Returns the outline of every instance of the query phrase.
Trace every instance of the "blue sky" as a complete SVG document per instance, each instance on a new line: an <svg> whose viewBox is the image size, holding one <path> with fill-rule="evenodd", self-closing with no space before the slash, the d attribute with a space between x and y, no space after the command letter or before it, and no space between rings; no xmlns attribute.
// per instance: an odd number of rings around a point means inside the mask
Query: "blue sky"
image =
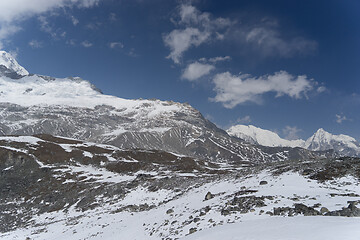
<svg viewBox="0 0 360 240"><path fill-rule="evenodd" d="M236 124L250 124L275 131L287 138L307 138L320 127L335 134L344 133L360 139L360 22L360 2L355 0L279 1L219 1L203 0L193 1L143 0L10 0L0 2L0 48L14 54L19 62L30 72L59 77L79 76L93 83L105 93L125 98L155 98L189 103L202 112L204 116L223 128Z"/></svg>

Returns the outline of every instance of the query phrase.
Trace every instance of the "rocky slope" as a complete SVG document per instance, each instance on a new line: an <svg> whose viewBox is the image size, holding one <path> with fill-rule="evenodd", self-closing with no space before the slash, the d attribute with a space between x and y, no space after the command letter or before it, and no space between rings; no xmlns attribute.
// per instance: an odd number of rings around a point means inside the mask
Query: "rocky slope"
<svg viewBox="0 0 360 240"><path fill-rule="evenodd" d="M67 239L115 239L121 235L122 239L179 239L184 237L191 239L204 239L203 234L211 233L213 228L217 234L224 233L223 227L232 226L242 229L250 225L259 227L251 231L254 240L266 221L274 228L285 217L296 226L306 232L301 226L312 225L312 235L324 236L324 229L331 225L337 230L333 236L358 237L358 228L344 226L357 226L360 222L360 218L350 218L345 224L340 216L355 217L360 216L359 204L360 200L360 158L341 158L333 160L289 161L252 165L236 163L213 163L160 151L124 150L108 145L102 145L49 135L9 136L0 137L0 239L56 239L60 236ZM267 239L286 239L280 232L267 232Z"/></svg>
<svg viewBox="0 0 360 240"><path fill-rule="evenodd" d="M219 162L224 161L243 161L255 163L259 162L285 160L290 158L303 159L322 157L332 155L332 153L315 153L301 149L281 148L270 148L259 146L253 146L238 139L230 137L226 132L218 128L212 123L204 118L201 113L187 104L156 100L128 100L102 94L99 90L87 81L77 78L65 78L61 79L38 75L29 74L13 60L9 59L9 55L5 53L6 58L2 62L9 62L13 64L4 65L0 60L0 65L8 71L13 72L16 77L5 74L0 75L0 135L23 135L48 134L113 145L122 148L129 148L156 149Z"/></svg>
<svg viewBox="0 0 360 240"><path fill-rule="evenodd" d="M305 141L301 139L295 140L288 140L280 138L277 134L268 130L261 129L251 125L247 126L243 125L236 125L228 129L227 132L229 135L237 137L244 140L249 143L256 144L273 147L277 146L282 147L299 147L314 151L326 151L332 149L341 156L347 156L360 157L360 143L356 141L357 140L352 137L342 134L338 135L334 135L328 132L321 128L315 133Z"/></svg>

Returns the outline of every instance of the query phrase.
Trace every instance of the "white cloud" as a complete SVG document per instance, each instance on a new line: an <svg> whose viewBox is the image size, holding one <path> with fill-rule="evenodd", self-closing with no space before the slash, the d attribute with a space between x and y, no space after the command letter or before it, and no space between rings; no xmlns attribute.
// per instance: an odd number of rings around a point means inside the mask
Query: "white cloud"
<svg viewBox="0 0 360 240"><path fill-rule="evenodd" d="M301 138L297 134L303 130L297 128L296 126L292 127L291 126L287 126L282 130L284 135L285 135L285 139L290 140L296 140Z"/></svg>
<svg viewBox="0 0 360 240"><path fill-rule="evenodd" d="M317 92L320 93L324 92L328 89L324 86L321 86L317 88Z"/></svg>
<svg viewBox="0 0 360 240"><path fill-rule="evenodd" d="M241 117L236 120L237 123L243 124L247 124L251 122L252 121L250 116L248 115L246 116L245 116L241 118Z"/></svg>
<svg viewBox="0 0 360 240"><path fill-rule="evenodd" d="M194 28L190 28L190 27L183 30L177 30L179 29L174 30L163 38L166 45L170 48L171 52L169 56L166 58L168 58L172 59L176 64L180 63L180 60L184 52L188 50L190 47L194 46L198 46L207 40L210 36L210 34L206 32L202 32L198 30L200 29Z"/></svg>
<svg viewBox="0 0 360 240"><path fill-rule="evenodd" d="M80 44L84 47L88 48L93 46L93 43L90 42L86 40L84 41Z"/></svg>
<svg viewBox="0 0 360 240"><path fill-rule="evenodd" d="M59 8L64 7L70 7L74 6L81 7L91 7L98 4L101 0L30 0L32 1L26 0L12 0L10 1L0 1L0 22L7 22L7 23L20 20L23 20L30 17Z"/></svg>
<svg viewBox="0 0 360 240"><path fill-rule="evenodd" d="M215 75L213 82L215 85L214 91L216 92L216 96L210 100L222 103L225 108L233 108L239 104L250 102L260 103L262 95L269 92L275 92L277 97L287 95L292 98L299 99L305 96L307 92L313 89L313 87L316 83L309 79L304 75L294 76L284 71L274 73L273 75L266 75L258 77L253 77L248 74L233 75L227 72Z"/></svg>
<svg viewBox="0 0 360 240"><path fill-rule="evenodd" d="M351 121L351 119L348 119L345 115L341 114L337 114L335 115L336 117L336 122L340 124L344 121Z"/></svg>
<svg viewBox="0 0 360 240"><path fill-rule="evenodd" d="M111 42L110 44L109 42L109 47L114 49L115 48L123 48L124 47L123 43L119 42Z"/></svg>
<svg viewBox="0 0 360 240"><path fill-rule="evenodd" d="M196 62L189 64L185 69L182 75L182 78L190 81L194 81L210 73L211 71L215 69L215 68L213 65L200 63L199 62Z"/></svg>
<svg viewBox="0 0 360 240"><path fill-rule="evenodd" d="M15 33L21 30L20 23L25 20L31 17L36 16L48 12L61 8L66 7L75 7L86 8L94 6L98 4L101 0L30 0L14 0L8 1L4 0L0 2L0 48L3 41L8 38ZM46 30L50 31L49 24L43 26Z"/></svg>
<svg viewBox="0 0 360 240"><path fill-rule="evenodd" d="M35 49L36 48L42 48L43 45L42 42L40 42L36 40L32 40L28 43L30 47Z"/></svg>
<svg viewBox="0 0 360 240"><path fill-rule="evenodd" d="M167 34L164 35L163 39L166 46L169 47L171 52L167 58L172 59L175 63L179 64L183 54L187 50L192 47L196 47L208 41L213 40L219 40L216 36L220 34L217 31L225 28L231 25L231 20L223 18L219 18L213 19L209 13L202 13L193 6L189 5L180 5L179 12L180 20L174 24L185 26L181 29L176 29Z"/></svg>
<svg viewBox="0 0 360 240"><path fill-rule="evenodd" d="M189 5L182 5L181 4L179 13L181 20L180 18L180 23L182 23L188 25L195 25L200 26L209 30L214 29L223 28L228 26L231 25L231 21L227 18L220 18L212 19L210 13L202 13L193 6Z"/></svg>

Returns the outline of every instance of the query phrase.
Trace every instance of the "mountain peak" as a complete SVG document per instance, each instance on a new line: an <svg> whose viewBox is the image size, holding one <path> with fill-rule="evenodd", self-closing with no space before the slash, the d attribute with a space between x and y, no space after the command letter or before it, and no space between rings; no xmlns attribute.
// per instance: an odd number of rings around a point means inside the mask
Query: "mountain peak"
<svg viewBox="0 0 360 240"><path fill-rule="evenodd" d="M23 76L29 75L29 73L25 68L18 64L18 63L14 57L12 55L5 51L0 51L0 71L2 71L7 76L15 73L16 75Z"/></svg>
<svg viewBox="0 0 360 240"><path fill-rule="evenodd" d="M316 132L315 134L322 134L329 133L322 128L319 128Z"/></svg>

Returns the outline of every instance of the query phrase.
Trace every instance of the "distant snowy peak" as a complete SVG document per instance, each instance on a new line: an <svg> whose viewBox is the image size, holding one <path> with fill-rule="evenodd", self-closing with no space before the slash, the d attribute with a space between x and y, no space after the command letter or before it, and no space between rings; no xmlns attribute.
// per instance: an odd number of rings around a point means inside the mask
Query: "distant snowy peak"
<svg viewBox="0 0 360 240"><path fill-rule="evenodd" d="M352 156L353 155L355 155L359 156L360 154L360 144L354 138L347 135L339 134L341 135L334 135L330 133L325 131L324 129L320 128L315 134L306 140L304 147L310 150L320 151L329 149L333 149L338 152L341 153L345 153L349 151L353 152Z"/></svg>
<svg viewBox="0 0 360 240"><path fill-rule="evenodd" d="M324 151L332 149L337 153L344 156L360 156L360 143L358 142L352 137L342 134L338 135L334 135L328 132L321 128L309 138L305 141L300 139L298 140L288 140L280 138L277 134L271 131L255 127L251 125L247 126L243 125L237 125L228 129L227 132L229 135L237 137L242 139L250 143L273 147L301 147L309 150L316 151Z"/></svg>
<svg viewBox="0 0 360 240"><path fill-rule="evenodd" d="M242 139L250 143L255 144L272 147L302 147L305 142L304 140L288 140L280 138L277 134L271 131L262 129L251 125L248 126L244 125L237 125L232 127L227 130L228 134Z"/></svg>
<svg viewBox="0 0 360 240"><path fill-rule="evenodd" d="M25 68L18 64L18 63L12 55L4 51L0 51L0 67L5 68L4 67L7 69L2 69L0 68L0 72L2 70L6 70L10 71L7 73L15 73L20 76L24 76L29 75L29 73Z"/></svg>

